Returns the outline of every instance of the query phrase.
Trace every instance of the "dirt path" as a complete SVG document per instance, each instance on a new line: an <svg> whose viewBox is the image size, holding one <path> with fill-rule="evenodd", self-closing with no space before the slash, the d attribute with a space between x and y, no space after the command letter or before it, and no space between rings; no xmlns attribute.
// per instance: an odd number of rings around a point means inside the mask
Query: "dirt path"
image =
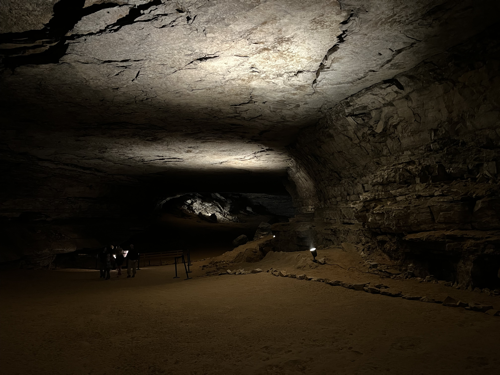
<svg viewBox="0 0 500 375"><path fill-rule="evenodd" d="M100 280L96 271L7 271L0 274L1 311L2 328L1 332L2 372L6 374L375 374L382 373L405 374L497 374L500 367L500 318L456 308L365 293L320 283L272 276L268 273L233 276L198 277L191 280L173 279L173 266L143 268L134 279Z"/></svg>

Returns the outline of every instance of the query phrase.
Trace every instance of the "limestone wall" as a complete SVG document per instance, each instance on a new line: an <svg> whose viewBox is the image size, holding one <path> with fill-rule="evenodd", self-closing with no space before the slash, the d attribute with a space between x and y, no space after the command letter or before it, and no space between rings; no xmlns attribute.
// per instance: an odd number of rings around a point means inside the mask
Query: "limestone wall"
<svg viewBox="0 0 500 375"><path fill-rule="evenodd" d="M303 213L314 212L314 220L306 231L316 244L326 245L353 242L364 245L364 249L381 250L403 265L412 263L421 276L431 273L468 285L473 275L487 263L500 267L500 70L499 35L490 32L395 77L364 90L330 108L324 120L302 132L291 149L298 163L290 172L297 196L296 204ZM300 226L304 232L304 220L298 219ZM438 262L444 262L442 267L435 267Z"/></svg>

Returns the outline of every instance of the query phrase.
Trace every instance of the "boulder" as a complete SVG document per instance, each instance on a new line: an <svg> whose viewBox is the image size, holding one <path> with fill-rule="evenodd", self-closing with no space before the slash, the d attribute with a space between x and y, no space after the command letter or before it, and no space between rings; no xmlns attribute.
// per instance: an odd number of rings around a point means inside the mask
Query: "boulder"
<svg viewBox="0 0 500 375"><path fill-rule="evenodd" d="M254 248L248 248L241 252L234 258L233 262L236 263L241 263L246 262L248 263L257 262L263 258L264 256L258 249Z"/></svg>
<svg viewBox="0 0 500 375"><path fill-rule="evenodd" d="M327 285L328 284L332 286L340 286L342 285L342 281L337 280L333 280L331 281L327 281Z"/></svg>
<svg viewBox="0 0 500 375"><path fill-rule="evenodd" d="M486 312L489 310L493 309L494 308L490 305L484 305L476 303L469 303L468 307L469 307L470 310L482 312Z"/></svg>
<svg viewBox="0 0 500 375"><path fill-rule="evenodd" d="M433 299L429 298L426 296L423 297L419 300L422 302L433 303L434 301Z"/></svg>
<svg viewBox="0 0 500 375"><path fill-rule="evenodd" d="M254 240L256 240L260 239L264 237L272 234L271 227L271 226L269 223L261 222L258 227L256 231L254 236Z"/></svg>
<svg viewBox="0 0 500 375"><path fill-rule="evenodd" d="M403 299L412 300L421 300L422 298L421 296L405 295L402 296Z"/></svg>
<svg viewBox="0 0 500 375"><path fill-rule="evenodd" d="M449 296L447 296L443 302L443 306L456 307L458 302L457 300Z"/></svg>
<svg viewBox="0 0 500 375"><path fill-rule="evenodd" d="M498 310L490 309L486 311L486 314L493 316L500 316L500 311Z"/></svg>
<svg viewBox="0 0 500 375"><path fill-rule="evenodd" d="M352 285L352 289L360 291L364 290L364 289L367 284L368 283L357 283Z"/></svg>
<svg viewBox="0 0 500 375"><path fill-rule="evenodd" d="M401 297L402 293L403 292L397 291L399 292L394 292L387 290L380 290L380 294L383 295L393 297Z"/></svg>
<svg viewBox="0 0 500 375"><path fill-rule="evenodd" d="M233 240L232 244L236 247L240 246L248 242L248 238L245 234L238 236L237 238Z"/></svg>

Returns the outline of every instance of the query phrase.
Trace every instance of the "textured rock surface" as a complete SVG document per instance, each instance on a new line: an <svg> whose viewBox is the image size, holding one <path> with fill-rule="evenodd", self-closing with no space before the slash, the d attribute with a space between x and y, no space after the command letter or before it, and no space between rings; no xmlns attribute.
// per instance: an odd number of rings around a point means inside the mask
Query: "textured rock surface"
<svg viewBox="0 0 500 375"><path fill-rule="evenodd" d="M59 0L31 0L27 2L14 0L1 0L0 3L1 10L0 15L0 33L15 33L33 30L43 29L44 25L49 22L53 15L53 7Z"/></svg>
<svg viewBox="0 0 500 375"><path fill-rule="evenodd" d="M291 161L283 147L301 126L313 123L323 116L321 109L382 80L388 79L473 34L495 21L499 6L496 1L418 1L410 3L395 1L357 1L339 2L330 0L302 1L248 1L244 2L192 0L180 1L63 1L56 4L51 21L45 15L54 1L38 1L25 6L5 1L1 12L26 27L21 28L5 22L0 47L5 68L1 76L4 123L2 134L8 141L5 148L39 158L38 162L74 165L120 175L140 175L180 170L235 170L284 172ZM20 21L27 14L41 24L51 24L44 29Z"/></svg>
<svg viewBox="0 0 500 375"><path fill-rule="evenodd" d="M293 232L304 240L324 245L348 242L363 244L365 248L379 249L405 264L414 263L417 276L435 275L467 286L471 283L483 286L489 282L498 283L497 273L500 266L500 178L498 171L500 164L500 53L498 30L490 30L479 37L419 65L406 73L395 76L393 80L375 85L339 103L319 125L303 131L292 149L300 163L291 175L296 189L296 197L304 213L311 212L310 219L282 225L277 230L286 231L293 227Z"/></svg>
<svg viewBox="0 0 500 375"><path fill-rule="evenodd" d="M86 220L90 229L68 229L72 236L95 244L114 239L152 208L159 198L187 191L225 191L258 192L283 191L281 180L291 176L290 192L304 215L297 219L293 235L285 225L277 229L293 248L300 249L319 239L360 243L379 248L404 261L399 248L402 240L409 251L426 241L418 234L431 231L437 247L450 247L447 235L436 231L454 230L454 237L471 244L472 259L489 245L494 247L486 263L494 262L497 249L493 231L498 230L498 195L495 189L498 173L498 109L497 40L478 49L471 45L450 50L496 24L500 3L493 0L341 1L209 0L39 0L27 2L0 0L0 104L3 110L0 131L0 171L2 178L0 214L9 224L25 230L37 220ZM41 247L49 253L75 248L71 240L62 247L51 242ZM112 230L106 235L90 224L94 218L102 218ZM301 130L300 137L293 148L287 147ZM316 222L316 237L310 233L311 222Z"/></svg>

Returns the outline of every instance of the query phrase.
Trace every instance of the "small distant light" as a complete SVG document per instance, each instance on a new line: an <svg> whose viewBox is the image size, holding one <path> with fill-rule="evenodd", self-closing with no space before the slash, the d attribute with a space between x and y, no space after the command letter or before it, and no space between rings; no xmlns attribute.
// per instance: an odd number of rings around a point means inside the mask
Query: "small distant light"
<svg viewBox="0 0 500 375"><path fill-rule="evenodd" d="M277 236L273 235L273 239L274 238Z"/></svg>
<svg viewBox="0 0 500 375"><path fill-rule="evenodd" d="M317 253L316 248L311 248L310 251L313 257L313 262L316 262L316 259L315 259L317 255Z"/></svg>

